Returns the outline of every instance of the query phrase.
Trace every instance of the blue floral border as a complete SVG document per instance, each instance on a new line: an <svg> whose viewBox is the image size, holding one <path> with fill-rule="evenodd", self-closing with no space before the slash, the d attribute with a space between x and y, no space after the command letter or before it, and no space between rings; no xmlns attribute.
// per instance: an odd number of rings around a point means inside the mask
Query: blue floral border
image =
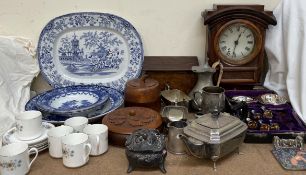
<svg viewBox="0 0 306 175"><path fill-rule="evenodd" d="M129 79L131 79L139 77L144 59L143 46L141 38L139 34L133 26L129 22L122 18L113 14L93 12L82 12L78 13L72 13L60 16L53 19L45 26L40 35L37 49L37 53L39 62L40 69L43 76L48 82L52 87L59 87L77 85L82 83L77 82L73 82L64 78L63 76L59 74L54 63L53 52L53 45L56 39L58 34L59 34L66 29L86 27L103 27L110 28L117 31L122 34L127 41L129 45L129 49L131 57L129 60L127 72L120 78L111 82L106 83L104 82L99 83L96 85L111 87L119 90L124 92L125 84Z"/></svg>

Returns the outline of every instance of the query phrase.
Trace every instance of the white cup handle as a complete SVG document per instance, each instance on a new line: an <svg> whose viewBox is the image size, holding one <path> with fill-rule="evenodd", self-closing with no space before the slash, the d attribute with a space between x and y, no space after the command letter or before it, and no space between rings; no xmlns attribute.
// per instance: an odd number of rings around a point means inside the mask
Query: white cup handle
<svg viewBox="0 0 306 175"><path fill-rule="evenodd" d="M96 136L97 146L97 152L99 155L100 143L100 136L98 135Z"/></svg>
<svg viewBox="0 0 306 175"><path fill-rule="evenodd" d="M88 143L84 145L85 153L84 162L86 163L87 160L87 156L88 158L91 151L92 147L90 143Z"/></svg>
<svg viewBox="0 0 306 175"><path fill-rule="evenodd" d="M35 152L35 156L31 161L28 167L30 168L33 162L34 162L38 155L38 149L36 148L31 148L28 152L29 155L30 153L30 152L34 151Z"/></svg>

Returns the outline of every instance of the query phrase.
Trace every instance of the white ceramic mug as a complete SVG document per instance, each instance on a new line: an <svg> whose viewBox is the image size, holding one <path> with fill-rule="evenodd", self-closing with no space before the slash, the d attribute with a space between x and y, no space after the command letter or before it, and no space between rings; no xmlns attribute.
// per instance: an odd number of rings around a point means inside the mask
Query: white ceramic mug
<svg viewBox="0 0 306 175"><path fill-rule="evenodd" d="M16 136L21 140L31 140L39 137L40 136L41 136L43 130L42 121L42 114L40 111L36 111L32 110L34 111L25 111L20 113L16 118L16 130L17 128Z"/></svg>
<svg viewBox="0 0 306 175"><path fill-rule="evenodd" d="M1 148L0 149L0 174L5 175L23 175L28 173L32 164L36 158L38 154L38 150L35 148L28 149L28 145L25 143L18 142L20 143L13 143L6 145ZM29 153L31 152L35 152L35 156L30 163Z"/></svg>
<svg viewBox="0 0 306 175"><path fill-rule="evenodd" d="M94 155L94 156L103 154L105 152L108 150L108 128L106 125L102 124L91 124L93 125L88 125L84 128L83 132L89 136L89 141L92 147L90 155Z"/></svg>
<svg viewBox="0 0 306 175"><path fill-rule="evenodd" d="M89 142L89 136L83 133L73 133L66 136L62 137L62 142L63 164L67 167L73 168L82 166L87 163L89 159L89 155L91 151L91 146Z"/></svg>
<svg viewBox="0 0 306 175"><path fill-rule="evenodd" d="M76 133L82 132L85 127L88 123L88 118L79 116L77 117L72 117L66 120L65 119L64 125L71 126L74 130L74 132L78 132Z"/></svg>
<svg viewBox="0 0 306 175"><path fill-rule="evenodd" d="M48 137L49 153L51 157L57 158L61 158L62 156L62 140L61 142L62 137L70 134L73 133L73 128L69 126L62 125L62 126L51 128L48 132Z"/></svg>

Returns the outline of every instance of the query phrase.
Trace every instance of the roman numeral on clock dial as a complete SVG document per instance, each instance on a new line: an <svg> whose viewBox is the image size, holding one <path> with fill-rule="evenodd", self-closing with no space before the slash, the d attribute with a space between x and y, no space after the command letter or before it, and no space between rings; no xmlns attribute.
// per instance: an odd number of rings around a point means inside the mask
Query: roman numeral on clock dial
<svg viewBox="0 0 306 175"><path fill-rule="evenodd" d="M229 59L237 60L241 60L248 56L248 55L252 53L255 44L254 39L254 35L252 31L252 29L248 28L248 26L241 24L237 23L239 24L233 24L226 28L220 33L220 37L218 42L220 51L223 56L228 58Z"/></svg>

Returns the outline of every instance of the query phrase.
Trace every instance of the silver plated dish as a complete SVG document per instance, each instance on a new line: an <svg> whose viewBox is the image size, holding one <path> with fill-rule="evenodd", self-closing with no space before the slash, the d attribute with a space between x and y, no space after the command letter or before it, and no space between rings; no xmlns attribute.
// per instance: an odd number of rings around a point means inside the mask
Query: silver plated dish
<svg viewBox="0 0 306 175"><path fill-rule="evenodd" d="M106 13L84 12L67 14L53 19L45 26L40 35L37 51L37 55L42 75L52 87L60 87L84 84L93 84L110 87L123 91L128 80L136 78L140 75L144 57L142 41L139 34L130 22L118 16Z"/></svg>
<svg viewBox="0 0 306 175"><path fill-rule="evenodd" d="M191 99L191 98L182 91L177 89L171 89L167 90L161 91L161 96L164 101L167 105L173 105L175 104L179 106L187 106L188 108L188 104Z"/></svg>
<svg viewBox="0 0 306 175"><path fill-rule="evenodd" d="M165 106L162 111L162 115L163 121L167 122L166 123L174 121L179 121L187 118L188 110L185 106L169 105L171 106Z"/></svg>
<svg viewBox="0 0 306 175"><path fill-rule="evenodd" d="M55 114L65 116L75 116L86 115L90 112L102 108L106 101L108 100L109 96L108 92L102 87L94 85L79 85L75 86L72 86L57 88L48 91L39 97L36 105L39 110L43 112L51 114Z"/></svg>
<svg viewBox="0 0 306 175"><path fill-rule="evenodd" d="M235 96L231 98L233 101L238 102L244 102L248 103L257 102L257 100L252 98L253 97L245 96Z"/></svg>
<svg viewBox="0 0 306 175"><path fill-rule="evenodd" d="M276 94L264 94L259 97L259 102L263 104L270 105L280 105L285 104L287 103L287 99L284 97L280 96Z"/></svg>

